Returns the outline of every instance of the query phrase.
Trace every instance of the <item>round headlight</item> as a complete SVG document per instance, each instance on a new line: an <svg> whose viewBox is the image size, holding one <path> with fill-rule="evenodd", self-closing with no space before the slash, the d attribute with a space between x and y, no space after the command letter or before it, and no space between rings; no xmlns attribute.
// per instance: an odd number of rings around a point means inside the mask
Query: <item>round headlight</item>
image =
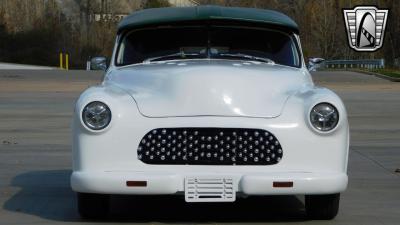
<svg viewBox="0 0 400 225"><path fill-rule="evenodd" d="M99 130L103 129L108 126L111 120L111 112L108 106L101 102L95 101L86 105L82 113L82 119L86 126L91 129L95 130Z"/></svg>
<svg viewBox="0 0 400 225"><path fill-rule="evenodd" d="M311 123L317 130L325 132L329 131L333 129L337 126L339 119L339 114L336 108L332 105L328 103L320 103L316 105L315 105L311 111L310 114L310 121Z"/></svg>

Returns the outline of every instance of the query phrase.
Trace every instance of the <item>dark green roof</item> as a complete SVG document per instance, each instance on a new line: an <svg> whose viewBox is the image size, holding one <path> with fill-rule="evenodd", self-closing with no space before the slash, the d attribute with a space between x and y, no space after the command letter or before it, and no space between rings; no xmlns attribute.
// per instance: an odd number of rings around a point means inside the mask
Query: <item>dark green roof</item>
<svg viewBox="0 0 400 225"><path fill-rule="evenodd" d="M118 32L128 29L134 29L136 28L154 25L169 24L176 22L202 21L209 20L225 20L244 22L250 22L262 24L273 25L289 29L297 33L298 33L298 26L291 18L277 11L251 8L228 7L214 6L198 6L194 7L179 7L157 8L147 9L135 12L123 19L118 26Z"/></svg>

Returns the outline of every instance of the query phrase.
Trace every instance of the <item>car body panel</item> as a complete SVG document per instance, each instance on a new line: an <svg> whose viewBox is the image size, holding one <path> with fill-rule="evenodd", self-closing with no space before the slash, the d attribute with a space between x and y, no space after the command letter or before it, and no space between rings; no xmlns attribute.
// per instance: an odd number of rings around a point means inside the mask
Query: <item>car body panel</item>
<svg viewBox="0 0 400 225"><path fill-rule="evenodd" d="M121 181L132 179L142 179L147 176L146 181L161 182L155 175L162 176L166 173L171 177L171 190L181 191L184 177L188 175L197 176L216 173L222 176L235 176L239 183L244 179L250 179L249 183L256 182L267 183L273 180L279 180L284 177L295 181L297 172L303 174L295 184L295 187L308 180L320 181L329 180L329 176L340 183L326 190L334 192L341 192L347 184L347 161L349 137L348 132L348 123L344 106L339 97L327 89L312 86L301 89L289 97L280 116L275 118L259 118L208 116L188 117L153 118L143 116L139 111L132 97L125 91L119 87L111 85L97 87L93 87L84 92L77 103L73 125L73 135L74 141L72 186L75 191L101 193L107 190L113 190L112 193L138 194L142 193L151 194L158 194L163 193L151 186L147 189L137 192L135 188L130 191ZM148 131L161 127L222 127L245 128L261 128L273 133L281 143L284 155L278 164L267 166L249 166L159 165L152 165L141 162L138 158L136 149L141 139ZM320 133L313 129L307 121L307 115L311 107L320 102L330 102L336 106L341 116L337 127L330 135ZM98 132L94 132L85 127L80 117L81 111L86 104L100 98L111 108L114 116L112 121L106 129ZM103 188L85 184L96 177L100 172L104 178ZM286 193L317 193L314 188L307 191L307 185L300 189L288 189ZM281 193L266 188L264 192L249 189L248 193L267 194ZM117 185L112 183L114 179L110 178L110 183L106 182L108 175L115 173L116 177L122 176ZM245 178L246 175L253 176L265 176L265 181L253 181L253 178ZM117 174L132 174L125 177ZM83 183L85 176L89 179ZM325 193L323 187L320 193Z"/></svg>
<svg viewBox="0 0 400 225"><path fill-rule="evenodd" d="M311 80L302 69L259 62L249 61L223 60L178 60L159 62L125 67L111 73L107 77L106 82L120 87L128 92L135 100L141 113L147 117L202 116L234 116L257 117L275 117L279 116L288 97L303 86L312 84Z"/></svg>
<svg viewBox="0 0 400 225"><path fill-rule="evenodd" d="M182 190L184 180L186 176L205 176L209 174L216 174L222 176L232 176L236 178L237 190L250 194L300 194L335 193L343 191L347 184L347 169L349 138L349 130L345 107L339 97L330 90L309 85L298 90L288 97L279 116L272 118L233 116L162 117L162 118L144 116L139 110L134 99L129 92L118 86L109 83L104 85L90 88L83 93L77 102L74 115L73 130L73 174L71 178L71 184L74 190L78 192L104 193L108 191L115 194L156 194L177 193ZM152 165L144 163L138 159L137 149L143 136L153 129L163 127L214 127L237 128L252 128L263 129L273 133L282 145L283 153L282 159L278 164L268 166L176 165ZM322 102L328 102L334 105L339 112L340 117L337 127L331 132L327 134L318 132L310 125L308 117L311 108L316 104ZM103 130L95 132L87 128L82 121L81 116L84 106L91 102L100 100L107 104L112 111L113 118L109 126ZM294 187L279 191L269 188L258 190L251 189L247 184L255 184L259 183L266 185L284 178L294 182ZM128 188L123 182L132 179L145 179L149 184L148 188ZM166 187L165 192L160 191L161 185L156 189L157 184L163 183L165 177L161 178L166 172L170 182L164 183ZM100 187L91 181L99 176L104 178ZM315 188L314 184L320 184L319 189ZM304 174L299 178L296 174Z"/></svg>

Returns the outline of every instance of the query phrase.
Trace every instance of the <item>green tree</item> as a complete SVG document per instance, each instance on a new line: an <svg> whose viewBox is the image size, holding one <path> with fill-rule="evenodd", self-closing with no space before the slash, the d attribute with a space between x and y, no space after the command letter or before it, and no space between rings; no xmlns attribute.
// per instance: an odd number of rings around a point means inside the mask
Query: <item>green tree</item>
<svg viewBox="0 0 400 225"><path fill-rule="evenodd" d="M143 6L143 8L154 8L169 7L171 6L169 2L166 0L145 0Z"/></svg>

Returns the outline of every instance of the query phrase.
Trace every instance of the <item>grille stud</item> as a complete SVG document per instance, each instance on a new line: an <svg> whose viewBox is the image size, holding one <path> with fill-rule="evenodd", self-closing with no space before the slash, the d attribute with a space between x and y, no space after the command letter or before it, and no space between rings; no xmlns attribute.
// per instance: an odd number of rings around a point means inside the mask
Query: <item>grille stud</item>
<svg viewBox="0 0 400 225"><path fill-rule="evenodd" d="M138 159L147 164L169 164L222 165L270 165L278 163L282 159L283 153L282 148L279 142L274 135L267 131L259 129L227 128L161 128L154 129L147 133L140 142L137 151Z"/></svg>

